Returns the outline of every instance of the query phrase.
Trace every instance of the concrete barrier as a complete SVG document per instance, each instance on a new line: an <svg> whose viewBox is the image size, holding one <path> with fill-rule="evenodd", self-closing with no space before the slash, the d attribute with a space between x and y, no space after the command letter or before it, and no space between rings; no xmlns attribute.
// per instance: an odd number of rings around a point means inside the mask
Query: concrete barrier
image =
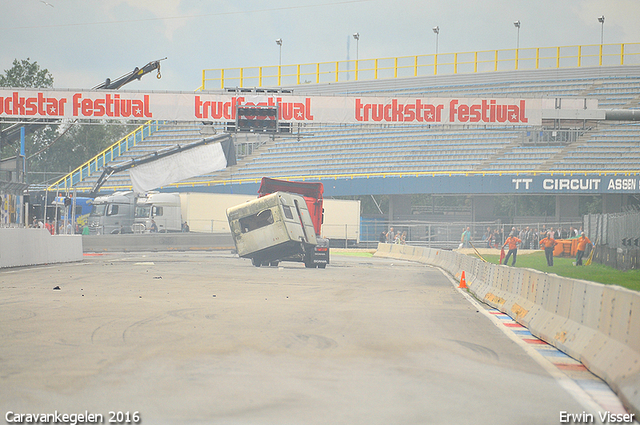
<svg viewBox="0 0 640 425"><path fill-rule="evenodd" d="M45 229L0 228L0 268L14 267L79 261L83 260L82 240L80 235L59 235L53 236Z"/></svg>
<svg viewBox="0 0 640 425"><path fill-rule="evenodd" d="M230 233L203 233L189 232L187 233L169 233L106 235L88 235L82 236L84 252L129 252L152 251L181 251L204 250L226 250L235 249L234 243Z"/></svg>
<svg viewBox="0 0 640 425"><path fill-rule="evenodd" d="M640 417L640 293L619 287L566 278L529 269L517 269L500 265L483 263L478 259L451 251L424 248L417 252L401 246L380 244L376 255L416 261L439 267L458 279L462 271L465 271L468 288L477 298L511 316L516 321L529 329L531 333L583 363L588 369L608 383L631 412Z"/></svg>

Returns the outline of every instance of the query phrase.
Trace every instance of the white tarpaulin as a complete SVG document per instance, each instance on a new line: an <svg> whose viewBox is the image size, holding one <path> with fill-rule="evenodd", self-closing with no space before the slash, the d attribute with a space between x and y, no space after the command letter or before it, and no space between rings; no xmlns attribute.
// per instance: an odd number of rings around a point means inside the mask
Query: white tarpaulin
<svg viewBox="0 0 640 425"><path fill-rule="evenodd" d="M212 143L188 150L147 163L133 167L129 170L134 192L142 193L173 183L197 176L204 175L227 167L227 159L221 143Z"/></svg>

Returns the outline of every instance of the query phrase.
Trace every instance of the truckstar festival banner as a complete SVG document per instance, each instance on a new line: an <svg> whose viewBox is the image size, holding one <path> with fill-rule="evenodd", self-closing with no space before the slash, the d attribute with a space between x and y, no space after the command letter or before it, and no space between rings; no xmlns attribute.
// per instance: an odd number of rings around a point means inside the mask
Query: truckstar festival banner
<svg viewBox="0 0 640 425"><path fill-rule="evenodd" d="M194 121L235 121L236 105L251 106L278 106L278 120L285 122L324 123L437 124L468 124L508 126L541 125L543 101L539 99L475 98L349 97L317 96L236 96L220 94L192 93L156 93L97 91L83 91L2 89L0 93L0 118L31 118L91 119L128 120L132 119Z"/></svg>

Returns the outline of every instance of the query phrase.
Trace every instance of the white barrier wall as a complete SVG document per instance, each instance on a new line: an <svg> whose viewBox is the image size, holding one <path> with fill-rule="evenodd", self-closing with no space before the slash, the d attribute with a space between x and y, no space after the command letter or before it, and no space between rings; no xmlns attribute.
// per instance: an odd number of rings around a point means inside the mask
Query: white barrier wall
<svg viewBox="0 0 640 425"><path fill-rule="evenodd" d="M67 262L82 261L83 257L81 235L61 235L53 236L45 229L0 228L0 268Z"/></svg>
<svg viewBox="0 0 640 425"><path fill-rule="evenodd" d="M486 263L478 259L450 251L400 245L379 244L376 256L381 256L416 261L439 267L459 279L463 270L468 288L477 298L507 314L529 329L531 333L583 363L588 369L608 383L631 412L640 417L640 293L620 287L566 278L529 269L521 269Z"/></svg>

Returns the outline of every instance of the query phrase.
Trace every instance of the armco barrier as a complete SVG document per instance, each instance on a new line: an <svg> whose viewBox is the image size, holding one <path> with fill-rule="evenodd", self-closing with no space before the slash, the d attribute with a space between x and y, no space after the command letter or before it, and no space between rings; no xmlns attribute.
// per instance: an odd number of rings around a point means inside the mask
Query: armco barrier
<svg viewBox="0 0 640 425"><path fill-rule="evenodd" d="M80 235L63 235L53 236L45 229L0 228L0 268L36 265L79 261L83 260L82 240Z"/></svg>
<svg viewBox="0 0 640 425"><path fill-rule="evenodd" d="M464 270L468 288L477 298L511 316L519 323L527 327L531 333L583 363L592 372L607 382L630 411L640 417L640 293L619 287L566 278L529 269L518 269L500 265L484 263L477 259L451 251L426 248L419 249L401 245L380 244L375 255L415 261L439 267L457 278Z"/></svg>

